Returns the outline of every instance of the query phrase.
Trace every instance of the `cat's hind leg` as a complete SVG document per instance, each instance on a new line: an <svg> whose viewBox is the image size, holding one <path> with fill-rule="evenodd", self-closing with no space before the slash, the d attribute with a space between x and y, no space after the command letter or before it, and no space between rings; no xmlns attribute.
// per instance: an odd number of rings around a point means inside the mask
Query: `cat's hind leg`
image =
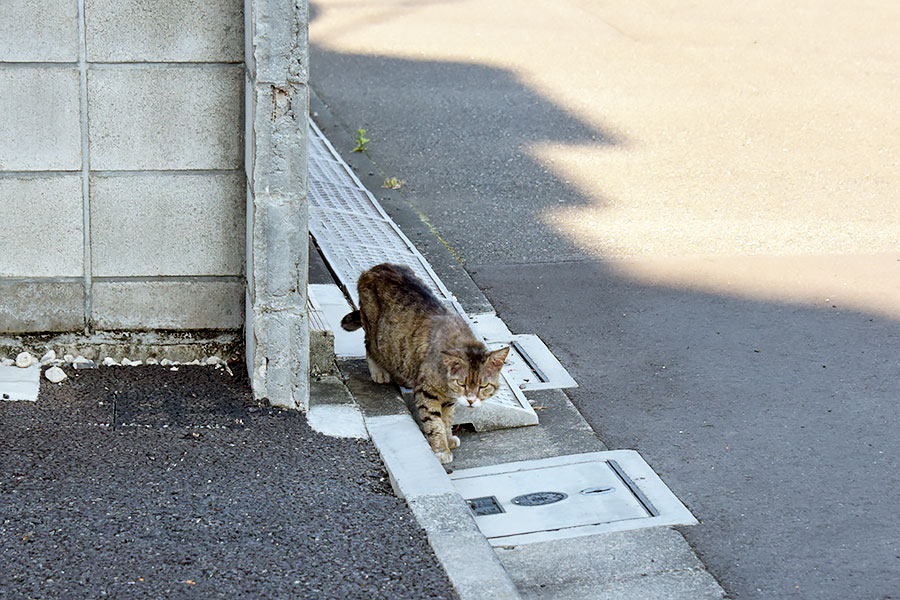
<svg viewBox="0 0 900 600"><path fill-rule="evenodd" d="M367 356L368 367L373 381L377 383L389 383L391 380L390 374L379 364L371 358Z"/></svg>

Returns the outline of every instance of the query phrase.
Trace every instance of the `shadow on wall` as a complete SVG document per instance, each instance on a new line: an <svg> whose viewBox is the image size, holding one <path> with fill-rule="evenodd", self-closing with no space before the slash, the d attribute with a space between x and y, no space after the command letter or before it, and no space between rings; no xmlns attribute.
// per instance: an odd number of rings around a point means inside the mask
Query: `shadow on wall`
<svg viewBox="0 0 900 600"><path fill-rule="evenodd" d="M622 145L629 142L611 131L593 128L540 96L507 71L478 65L343 54L312 46L312 87L332 110L348 131L366 127L372 140L369 153L384 174L408 180L402 196L429 217L445 239L465 258L469 271L513 331L538 333L582 386L571 394L576 405L609 446L638 448L704 524L683 532L734 597L758 597L757 587L775 598L797 593L815 598L886 597L900 576L895 533L899 521L891 499L900 485L900 410L900 322L842 306L819 308L637 282L611 263L572 244L541 217L557 206L602 206L532 157L529 150L539 143Z"/></svg>

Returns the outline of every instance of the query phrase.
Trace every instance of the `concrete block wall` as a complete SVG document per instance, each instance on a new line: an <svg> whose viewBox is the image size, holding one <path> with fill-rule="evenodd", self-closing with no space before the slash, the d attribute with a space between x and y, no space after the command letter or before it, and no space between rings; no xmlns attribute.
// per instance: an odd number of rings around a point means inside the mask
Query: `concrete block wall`
<svg viewBox="0 0 900 600"><path fill-rule="evenodd" d="M244 168L244 0L5 0L0 3L0 260L0 333L11 334L137 330L232 330L238 337L244 321L246 192Z"/></svg>

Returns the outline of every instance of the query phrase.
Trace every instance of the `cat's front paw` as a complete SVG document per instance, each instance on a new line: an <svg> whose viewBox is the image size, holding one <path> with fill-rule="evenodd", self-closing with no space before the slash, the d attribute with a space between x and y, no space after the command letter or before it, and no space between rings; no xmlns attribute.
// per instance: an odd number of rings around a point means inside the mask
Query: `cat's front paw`
<svg viewBox="0 0 900 600"><path fill-rule="evenodd" d="M449 464L453 459L453 454L449 451L442 452L435 452L435 454L442 465Z"/></svg>
<svg viewBox="0 0 900 600"><path fill-rule="evenodd" d="M384 371L379 372L371 374L373 382L381 384L390 383L390 377L388 373Z"/></svg>
<svg viewBox="0 0 900 600"><path fill-rule="evenodd" d="M452 451L460 446L460 441L459 437L450 435L452 436L448 436L448 446Z"/></svg>

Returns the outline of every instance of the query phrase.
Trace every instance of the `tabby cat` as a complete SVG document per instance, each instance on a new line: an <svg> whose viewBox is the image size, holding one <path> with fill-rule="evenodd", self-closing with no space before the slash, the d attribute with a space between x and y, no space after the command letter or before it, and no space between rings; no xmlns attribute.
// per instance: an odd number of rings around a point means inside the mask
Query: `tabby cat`
<svg viewBox="0 0 900 600"><path fill-rule="evenodd" d="M461 316L447 309L408 267L386 263L374 267L362 274L358 280L359 310L347 314L340 323L346 331L364 328L367 360L372 379L379 383L393 382L413 390L415 415L430 446L443 465L454 460L451 451L461 443L451 430L455 406L476 407L498 390L500 370L509 352L508 346L491 352L477 339Z"/></svg>

